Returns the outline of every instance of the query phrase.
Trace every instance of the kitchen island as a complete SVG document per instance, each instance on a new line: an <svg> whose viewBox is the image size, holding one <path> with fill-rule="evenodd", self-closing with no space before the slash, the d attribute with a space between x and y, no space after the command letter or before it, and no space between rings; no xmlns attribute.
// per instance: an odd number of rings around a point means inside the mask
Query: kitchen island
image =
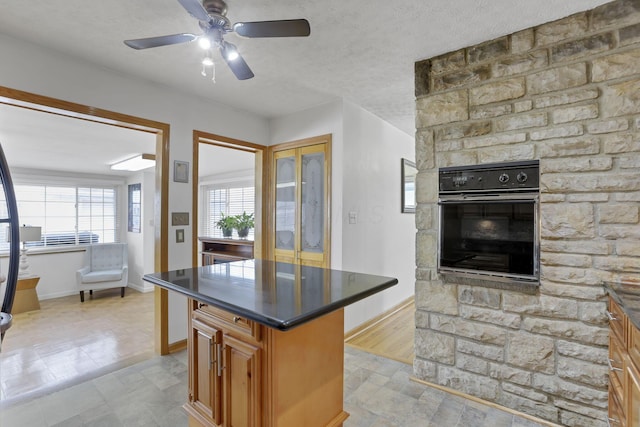
<svg viewBox="0 0 640 427"><path fill-rule="evenodd" d="M144 280L164 288L181 293L189 298L189 397L184 407L188 414L190 426L304 426L313 427L340 426L349 415L343 410L344 307L397 284L397 279L386 277L261 260L249 260L146 275Z"/></svg>

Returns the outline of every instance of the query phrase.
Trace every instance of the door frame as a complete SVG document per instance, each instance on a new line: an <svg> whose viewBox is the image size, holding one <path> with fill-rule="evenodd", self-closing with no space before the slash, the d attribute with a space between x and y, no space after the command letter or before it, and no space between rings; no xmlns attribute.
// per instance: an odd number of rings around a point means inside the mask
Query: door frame
<svg viewBox="0 0 640 427"><path fill-rule="evenodd" d="M265 232L265 213L263 207L266 201L264 188L264 183L269 181L265 178L266 170L265 163L267 159L265 152L269 147L258 144L201 131L193 130L193 158L192 181L193 185L192 192L192 215L193 219L192 236L192 266L197 268L199 255L198 226L199 187L198 168L200 143L214 145L219 147L244 151L255 154L254 172L255 192L256 196L254 211L255 222L254 233L254 258L265 258L265 247L263 243L263 236Z"/></svg>
<svg viewBox="0 0 640 427"><path fill-rule="evenodd" d="M21 108L25 108L72 118L152 133L156 135L156 163L155 174L155 198L154 221L156 225L154 232L154 271L168 271L168 252L162 248L168 248L168 211L170 124L154 121L72 102L0 86L0 103ZM170 351L168 339L168 291L156 286L154 292L154 346L156 354L167 355Z"/></svg>

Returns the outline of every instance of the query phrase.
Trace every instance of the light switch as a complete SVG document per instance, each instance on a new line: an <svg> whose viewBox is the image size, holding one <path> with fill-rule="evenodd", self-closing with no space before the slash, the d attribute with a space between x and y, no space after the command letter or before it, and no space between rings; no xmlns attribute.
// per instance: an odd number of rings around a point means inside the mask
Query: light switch
<svg viewBox="0 0 640 427"><path fill-rule="evenodd" d="M349 224L356 224L357 222L357 212L349 212L349 216L348 214L349 220Z"/></svg>

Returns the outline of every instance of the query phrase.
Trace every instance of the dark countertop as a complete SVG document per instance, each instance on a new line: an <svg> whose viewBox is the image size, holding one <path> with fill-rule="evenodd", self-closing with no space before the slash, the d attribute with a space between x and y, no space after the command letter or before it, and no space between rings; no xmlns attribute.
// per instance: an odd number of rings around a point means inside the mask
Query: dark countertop
<svg viewBox="0 0 640 427"><path fill-rule="evenodd" d="M640 283L618 283L608 282L604 284L609 294L621 307L627 316L636 328L640 329Z"/></svg>
<svg viewBox="0 0 640 427"><path fill-rule="evenodd" d="M202 267L143 275L144 280L164 288L175 291L199 301L222 309L279 330L287 330L344 307L397 284L398 280L394 278L351 272L296 265L263 260L248 260L229 263L215 264Z"/></svg>

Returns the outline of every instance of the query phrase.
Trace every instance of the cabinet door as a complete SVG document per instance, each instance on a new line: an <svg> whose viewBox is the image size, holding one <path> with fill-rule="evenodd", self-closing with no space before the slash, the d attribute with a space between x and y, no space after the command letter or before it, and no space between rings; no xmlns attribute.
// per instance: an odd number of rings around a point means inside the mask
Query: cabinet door
<svg viewBox="0 0 640 427"><path fill-rule="evenodd" d="M640 374L630 360L627 360L625 364L626 365L625 370L626 406L626 426L640 426Z"/></svg>
<svg viewBox="0 0 640 427"><path fill-rule="evenodd" d="M216 425L220 425L222 421L221 401L222 371L221 360L222 332L213 327L196 319L192 319L191 323L192 327L189 353L191 357L189 366L190 372L190 405L201 415Z"/></svg>
<svg viewBox="0 0 640 427"><path fill-rule="evenodd" d="M260 391L260 354L259 349L230 336L224 335L224 414L225 426L232 427L256 427L260 425L261 404Z"/></svg>
<svg viewBox="0 0 640 427"><path fill-rule="evenodd" d="M275 184L274 197L275 210L274 239L274 260L282 262L322 267L328 266L329 226L329 190L328 143L321 143L288 150L274 152L274 180Z"/></svg>

